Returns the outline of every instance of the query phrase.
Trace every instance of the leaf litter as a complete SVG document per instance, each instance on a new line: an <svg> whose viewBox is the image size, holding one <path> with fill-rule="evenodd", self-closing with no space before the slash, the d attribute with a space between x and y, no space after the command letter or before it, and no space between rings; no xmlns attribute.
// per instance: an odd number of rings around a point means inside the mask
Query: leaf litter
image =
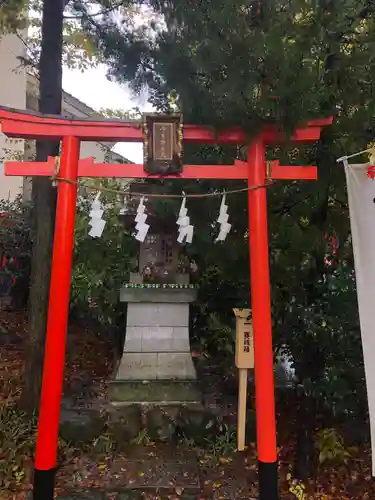
<svg viewBox="0 0 375 500"><path fill-rule="evenodd" d="M191 490L192 495L185 498L197 498L249 500L257 498L257 459L254 443L250 445L244 453L232 453L220 457L215 468L198 453L195 459L189 448L189 460L177 462L174 446L154 443L150 446L139 446L135 456L112 451L105 456L98 456L89 449L73 450L68 460L62 462L58 469L56 483L56 496L64 494L75 489L82 490L89 488L100 490L131 488L143 489L146 498L165 498L170 500L182 498ZM90 400L81 402L91 406L95 401L106 405L106 389L114 367L114 355L109 340L79 325L73 325L70 330L70 354L67 358L67 363L64 390L67 395L81 380L90 380L90 392L82 395ZM304 484L304 500L369 500L375 498L375 482L371 474L371 451L368 444L360 449L354 448L346 466L324 465L319 471L318 477ZM0 336L5 330L21 340L9 345L0 345L0 404L17 399L21 393L27 323L26 313L0 311ZM279 437L282 441L279 470L281 499L294 500L298 497L290 491L291 487L289 476L294 454L293 424L289 411L282 415L281 408L279 419ZM29 469L21 474L19 482L6 491L0 491L0 500L27 500L31 485L32 456L24 457Z"/></svg>

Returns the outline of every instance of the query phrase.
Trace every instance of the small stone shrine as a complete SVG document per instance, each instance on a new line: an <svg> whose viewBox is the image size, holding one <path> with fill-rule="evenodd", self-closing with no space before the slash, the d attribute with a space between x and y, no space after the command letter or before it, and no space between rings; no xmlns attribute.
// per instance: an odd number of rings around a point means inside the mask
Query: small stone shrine
<svg viewBox="0 0 375 500"><path fill-rule="evenodd" d="M189 307L196 297L196 289L189 282L188 268L183 268L178 256L178 249L174 235L152 232L146 238L144 243L140 243L139 260L139 272L130 274L130 281L123 286L120 293L120 300L127 304L127 319L124 349L116 379L112 384L112 400L123 403L142 403L175 404L190 402L199 402L199 395L195 387L196 374L190 351L189 328Z"/></svg>
<svg viewBox="0 0 375 500"><path fill-rule="evenodd" d="M127 307L127 321L124 348L122 357L115 380L111 385L111 402L123 405L137 403L164 405L177 405L185 403L200 403L200 395L195 385L196 373L190 350L189 329L189 307L196 297L196 291L189 279L190 263L179 256L181 247L177 244L176 220L170 220L165 216L155 216L152 200L147 198L155 184L143 183L133 184L134 191L145 193L147 208L148 235L140 237L140 245L137 272L130 274L129 281L121 288L120 299ZM144 151L144 169L150 175L155 175L161 178L171 175L178 175L182 168L182 152L183 130L181 114L157 115L145 115L142 126ZM140 198L132 198L130 189L130 202L125 219L125 225L134 224L134 216Z"/></svg>
<svg viewBox="0 0 375 500"><path fill-rule="evenodd" d="M137 272L130 273L129 281L124 284L120 292L120 300L127 309L127 319L124 348L122 357L115 380L111 384L110 392L112 402L120 405L138 403L164 405L177 405L187 403L200 403L200 394L196 387L196 373L191 354L189 335L189 306L196 298L196 289L190 282L190 263L186 256L181 256L181 246L177 242L176 221L163 217L153 215L152 199L147 199L147 193L152 188L142 183L134 185L134 191L145 193L150 229L144 241L139 244ZM140 198L131 198L132 187L125 222L126 227L134 222L134 214Z"/></svg>

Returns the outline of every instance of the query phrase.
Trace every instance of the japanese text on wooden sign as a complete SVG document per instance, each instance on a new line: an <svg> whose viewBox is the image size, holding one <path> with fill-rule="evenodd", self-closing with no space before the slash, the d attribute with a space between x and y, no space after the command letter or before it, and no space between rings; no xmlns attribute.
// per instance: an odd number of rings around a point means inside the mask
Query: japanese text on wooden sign
<svg viewBox="0 0 375 500"><path fill-rule="evenodd" d="M253 331L251 317L251 309L233 309L236 319L236 342L235 361L237 368L244 368L249 369L254 367Z"/></svg>

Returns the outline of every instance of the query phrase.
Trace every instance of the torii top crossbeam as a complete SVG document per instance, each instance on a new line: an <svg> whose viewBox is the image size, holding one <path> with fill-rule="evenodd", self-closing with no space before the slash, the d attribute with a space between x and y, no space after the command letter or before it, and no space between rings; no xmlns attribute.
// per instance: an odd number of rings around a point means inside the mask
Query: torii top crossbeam
<svg viewBox="0 0 375 500"><path fill-rule="evenodd" d="M73 136L82 141L137 142L143 142L141 121L126 122L118 120L98 118L94 119L70 119L32 112L27 112L5 107L0 107L0 119L2 126L2 132L9 137L45 140L60 139L67 136ZM169 178L192 179L248 179L248 169L247 162L236 160L233 165L185 165L182 174L168 176ZM161 177L156 175L146 175L143 164L107 164L94 163L93 158L87 158L79 161L78 177L99 177L156 178ZM184 142L212 144L218 143L237 144L243 144L247 142L247 135L239 128L216 133L212 127L191 125L184 125L183 138ZM50 157L47 162L40 163L34 162L6 162L5 167L5 175L52 176L54 172L54 159ZM311 180L317 178L317 167L280 166L277 161L272 161L270 167L269 178L286 180L299 179ZM295 132L290 139L291 142L311 142L319 139L322 128L332 123L332 117L309 121L305 128L297 128ZM260 136L263 144L275 144L285 141L285 136L274 127L268 126L262 130Z"/></svg>
<svg viewBox="0 0 375 500"><path fill-rule="evenodd" d="M15 137L29 139L49 139L72 135L83 141L95 141L102 140L110 141L142 142L142 136L141 121L135 121L129 122L104 118L88 119L75 118L69 119L52 115L45 115L35 112L26 112L8 107L0 106L0 120L2 124L2 132L9 137ZM221 143L243 144L248 141L246 134L239 128L235 128L215 134L213 127L192 125L186 124L184 128L184 142L190 142L210 144ZM332 123L332 117L308 121L304 128L297 128L290 140L293 142L315 141L319 139L322 128ZM270 144L282 141L286 138L274 127L270 126L264 128L261 134L264 142Z"/></svg>

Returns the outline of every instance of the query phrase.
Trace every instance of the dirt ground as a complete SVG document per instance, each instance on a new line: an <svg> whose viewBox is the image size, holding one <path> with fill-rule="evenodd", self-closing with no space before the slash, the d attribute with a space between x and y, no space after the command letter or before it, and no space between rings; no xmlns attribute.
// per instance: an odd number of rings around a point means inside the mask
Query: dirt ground
<svg viewBox="0 0 375 500"><path fill-rule="evenodd" d="M221 454L214 449L202 450L192 447L190 443L170 444L154 443L149 441L131 445L125 453L85 450L69 450L57 471L56 496L62 500L85 499L112 500L123 500L132 498L175 499L257 499L257 459L255 443L249 443L247 450L242 453L229 450ZM293 485L290 476L294 450L294 413L280 407L278 422L280 495L282 500L306 499L329 500L363 500L375 498L375 482L371 475L370 449L368 445L351 449L351 457L346 465L326 464L319 469L318 478L303 485L303 497ZM82 380L88 380L90 388L85 393L96 404L106 405L106 384L113 371L113 353L108 340L84 328L76 326L70 329L65 385L66 394ZM27 334L26 314L2 311L0 315L0 405L18 398L21 390L22 371L25 348L24 340ZM19 481L8 490L0 492L0 500L26 500L30 491L33 463L32 455L23 460L24 473ZM0 462L6 460L7 451L0 440Z"/></svg>

